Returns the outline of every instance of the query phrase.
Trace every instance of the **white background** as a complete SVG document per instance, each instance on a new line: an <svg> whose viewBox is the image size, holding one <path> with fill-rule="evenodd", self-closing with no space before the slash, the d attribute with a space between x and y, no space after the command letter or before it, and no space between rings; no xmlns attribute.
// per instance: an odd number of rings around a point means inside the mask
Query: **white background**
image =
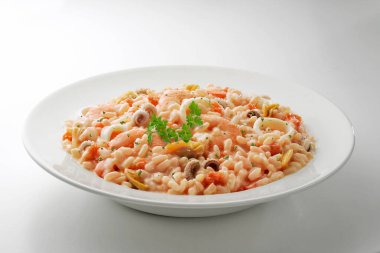
<svg viewBox="0 0 380 253"><path fill-rule="evenodd" d="M380 252L380 162L379 133L380 1L144 1L53 1L0 1L0 71L1 139L0 152L0 252L235 252ZM238 213L213 218L183 219L154 216L129 209L104 198L77 189L53 178L32 162L23 149L20 135L25 117L33 105L53 91L71 82L104 72L133 67L170 64L189 64L216 65L253 70L305 85L317 91L331 100L346 112L356 130L356 146L352 157L345 167L331 178L309 190ZM315 116L323 119L324 111Z"/></svg>

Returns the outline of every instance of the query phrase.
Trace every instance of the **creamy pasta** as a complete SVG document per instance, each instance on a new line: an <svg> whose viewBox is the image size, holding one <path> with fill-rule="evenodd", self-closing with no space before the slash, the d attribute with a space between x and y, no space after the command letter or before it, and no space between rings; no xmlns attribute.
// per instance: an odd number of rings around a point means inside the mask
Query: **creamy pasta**
<svg viewBox="0 0 380 253"><path fill-rule="evenodd" d="M262 186L280 179L289 174L297 171L303 167L312 159L316 141L306 131L300 116L294 113L288 107L273 103L268 96L248 96L233 88L223 88L212 85L202 88L197 85L185 85L180 88L168 88L158 92L148 89L129 91L107 103L89 107L83 109L78 119L66 121L63 138L63 148L84 167L105 180L127 187L141 190L177 194L202 195L235 192Z"/></svg>

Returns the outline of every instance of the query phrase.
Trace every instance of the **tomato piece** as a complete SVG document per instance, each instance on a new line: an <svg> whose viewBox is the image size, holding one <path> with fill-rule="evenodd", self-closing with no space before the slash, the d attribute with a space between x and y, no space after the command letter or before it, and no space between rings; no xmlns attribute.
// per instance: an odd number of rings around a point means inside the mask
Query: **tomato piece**
<svg viewBox="0 0 380 253"><path fill-rule="evenodd" d="M212 107L211 111L216 112L221 114L222 112L222 106L217 102L215 101L211 103Z"/></svg>
<svg viewBox="0 0 380 253"><path fill-rule="evenodd" d="M248 107L250 110L257 109L256 105L255 105L251 103L250 104L249 102Z"/></svg>
<svg viewBox="0 0 380 253"><path fill-rule="evenodd" d="M282 147L277 143L272 143L274 144L270 144L270 152L272 156L277 154L282 153Z"/></svg>
<svg viewBox="0 0 380 253"><path fill-rule="evenodd" d="M296 129L298 130L301 125L302 121L302 117L296 114L291 113L287 113L285 116L285 120L291 122L295 125Z"/></svg>
<svg viewBox="0 0 380 253"><path fill-rule="evenodd" d="M72 133L71 132L67 132L62 136L62 140L67 140L72 141Z"/></svg>
<svg viewBox="0 0 380 253"><path fill-rule="evenodd" d="M114 139L118 134L122 133L122 131L120 130L116 130L114 131L113 131L110 137L110 140Z"/></svg>
<svg viewBox="0 0 380 253"><path fill-rule="evenodd" d="M214 183L216 185L224 185L225 183L224 177L223 174L216 172L209 172L211 173L207 174L203 182L203 183L206 187L212 183Z"/></svg>
<svg viewBox="0 0 380 253"><path fill-rule="evenodd" d="M159 105L158 104L159 98L158 97L154 97L148 96L148 100L151 101L149 102L155 106Z"/></svg>
<svg viewBox="0 0 380 253"><path fill-rule="evenodd" d="M89 151L89 155L88 158L91 159L97 159L98 157L98 151L99 147L95 144L96 145L90 145L92 146L88 147Z"/></svg>
<svg viewBox="0 0 380 253"><path fill-rule="evenodd" d="M129 98L127 100L126 98L126 102L130 105L128 106L132 106L134 102L133 99Z"/></svg>

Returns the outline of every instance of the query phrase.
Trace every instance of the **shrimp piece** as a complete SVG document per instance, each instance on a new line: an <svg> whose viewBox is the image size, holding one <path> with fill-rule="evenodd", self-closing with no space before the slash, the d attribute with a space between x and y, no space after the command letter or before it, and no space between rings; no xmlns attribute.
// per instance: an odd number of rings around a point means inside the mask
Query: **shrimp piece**
<svg viewBox="0 0 380 253"><path fill-rule="evenodd" d="M126 147L133 147L134 145L135 140L142 137L146 131L147 130L145 130L141 128L134 128L130 130L119 134L113 139L109 142L110 147L118 148L123 146Z"/></svg>
<svg viewBox="0 0 380 253"><path fill-rule="evenodd" d="M216 145L220 148L223 148L225 139L231 139L234 144L236 144L236 137L241 135L239 128L228 120L222 117L215 115L210 115L204 114L200 116L204 122L208 122L210 124L209 125L208 129L211 130L216 127L217 127L221 130L220 134L214 135L213 139L209 142L211 146Z"/></svg>
<svg viewBox="0 0 380 253"><path fill-rule="evenodd" d="M103 105L98 105L94 107L89 108L89 109L85 114L84 116L87 118L92 120L100 118L103 116L104 112L115 112L115 109L114 104L101 104Z"/></svg>
<svg viewBox="0 0 380 253"><path fill-rule="evenodd" d="M182 100L195 97L193 96L195 95L186 90L175 89L171 89L169 90L165 90L160 98L158 102L158 106L163 110L172 102L174 102L180 104L182 103Z"/></svg>
<svg viewBox="0 0 380 253"><path fill-rule="evenodd" d="M110 147L118 148L123 147L133 147L134 143L137 138L141 138L146 132L146 130L142 128L134 128L129 131L124 132L119 134L109 142ZM165 146L166 144L157 134L153 133L152 137L152 141L151 145L152 147L157 146Z"/></svg>
<svg viewBox="0 0 380 253"><path fill-rule="evenodd" d="M160 137L158 134L153 133L152 136L152 141L151 145L152 147L159 146L165 146L166 144Z"/></svg>

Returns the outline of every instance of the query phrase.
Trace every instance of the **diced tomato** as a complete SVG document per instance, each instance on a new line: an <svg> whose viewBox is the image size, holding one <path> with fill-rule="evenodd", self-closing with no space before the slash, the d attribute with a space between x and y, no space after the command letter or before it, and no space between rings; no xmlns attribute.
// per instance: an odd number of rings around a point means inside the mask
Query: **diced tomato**
<svg viewBox="0 0 380 253"><path fill-rule="evenodd" d="M111 140L115 138L115 137L123 131L120 130L117 130L113 131L110 137Z"/></svg>
<svg viewBox="0 0 380 253"><path fill-rule="evenodd" d="M214 97L222 98L222 99L226 98L227 91L223 90L208 90L207 92L211 95L216 96Z"/></svg>
<svg viewBox="0 0 380 253"><path fill-rule="evenodd" d="M130 105L128 106L132 106L133 102L134 103L133 99L129 98L127 100L126 98L126 102Z"/></svg>
<svg viewBox="0 0 380 253"><path fill-rule="evenodd" d="M148 100L151 101L149 102L155 106L157 106L159 99L158 97L154 97L148 96Z"/></svg>
<svg viewBox="0 0 380 253"><path fill-rule="evenodd" d="M209 172L211 173L207 174L203 182L203 183L205 186L206 187L212 183L214 183L216 185L224 185L225 183L224 177L222 173L214 172Z"/></svg>
<svg viewBox="0 0 380 253"><path fill-rule="evenodd" d="M287 113L285 116L285 120L291 122L295 125L296 129L299 130L299 128L302 122L302 120L301 116L300 116L296 114L291 113Z"/></svg>
<svg viewBox="0 0 380 253"><path fill-rule="evenodd" d="M271 144L270 145L270 152L272 156L277 154L282 153L282 148L279 144L275 143Z"/></svg>
<svg viewBox="0 0 380 253"><path fill-rule="evenodd" d="M251 103L250 104L249 102L248 107L250 110L257 109L256 105L255 105Z"/></svg>
<svg viewBox="0 0 380 253"><path fill-rule="evenodd" d="M66 132L62 137L63 140L67 140L72 141L72 133L70 132Z"/></svg>
<svg viewBox="0 0 380 253"><path fill-rule="evenodd" d="M98 151L99 147L95 144L96 145L90 145L92 146L88 147L89 151L89 157L87 158L92 159L97 159L98 157Z"/></svg>
<svg viewBox="0 0 380 253"><path fill-rule="evenodd" d="M120 171L119 167L116 165L113 166L113 171Z"/></svg>
<svg viewBox="0 0 380 253"><path fill-rule="evenodd" d="M211 111L219 113L222 113L222 106L217 102L215 101L211 103L212 107Z"/></svg>
<svg viewBox="0 0 380 253"><path fill-rule="evenodd" d="M136 163L132 164L129 168L129 169L136 170L140 169L144 169L146 164L147 164L147 159L143 158L139 158Z"/></svg>

